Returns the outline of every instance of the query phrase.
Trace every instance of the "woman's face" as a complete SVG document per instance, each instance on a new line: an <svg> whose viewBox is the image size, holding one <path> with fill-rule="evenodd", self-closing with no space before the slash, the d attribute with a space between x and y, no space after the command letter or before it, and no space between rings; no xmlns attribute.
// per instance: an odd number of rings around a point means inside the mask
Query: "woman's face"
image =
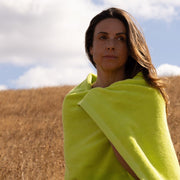
<svg viewBox="0 0 180 180"><path fill-rule="evenodd" d="M90 52L96 65L97 70L102 69L100 70L107 71L115 71L124 70L125 65L128 57L128 53L126 29L124 25L120 20L112 18L108 18L108 19L103 20L98 23L95 28L93 40L93 45L90 49Z"/></svg>

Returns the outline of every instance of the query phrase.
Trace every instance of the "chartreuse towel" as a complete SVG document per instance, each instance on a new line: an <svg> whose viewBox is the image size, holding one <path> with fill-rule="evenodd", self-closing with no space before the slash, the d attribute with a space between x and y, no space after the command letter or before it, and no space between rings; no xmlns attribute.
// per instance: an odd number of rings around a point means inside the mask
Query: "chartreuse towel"
<svg viewBox="0 0 180 180"><path fill-rule="evenodd" d="M92 74L88 75L87 79L68 93L63 103L63 117L64 139L65 171L65 180L130 180L134 179L122 166L115 156L111 142L131 168L141 180L180 180L180 169L175 151L172 142L168 128L167 123L165 107L165 103L159 91L149 86L145 81L141 73L138 73L134 78L116 82L105 88L91 88L92 84L96 81L96 76Z"/></svg>

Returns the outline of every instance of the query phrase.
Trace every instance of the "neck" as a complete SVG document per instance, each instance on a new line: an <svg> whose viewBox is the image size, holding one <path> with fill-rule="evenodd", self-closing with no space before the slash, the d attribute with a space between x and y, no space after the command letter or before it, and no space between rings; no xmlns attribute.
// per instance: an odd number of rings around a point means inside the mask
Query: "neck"
<svg viewBox="0 0 180 180"><path fill-rule="evenodd" d="M107 87L113 83L119 81L124 80L125 78L124 71L109 72L97 71L97 79L95 83L93 84L93 88L96 87Z"/></svg>

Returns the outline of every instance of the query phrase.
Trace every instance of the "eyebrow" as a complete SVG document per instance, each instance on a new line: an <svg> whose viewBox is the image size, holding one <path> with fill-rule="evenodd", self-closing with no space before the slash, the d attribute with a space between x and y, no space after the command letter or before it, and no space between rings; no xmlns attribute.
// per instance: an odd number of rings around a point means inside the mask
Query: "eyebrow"
<svg viewBox="0 0 180 180"><path fill-rule="evenodd" d="M116 33L116 35L120 35L123 34L127 35L127 33L123 32L118 32L120 33ZM109 34L106 32L99 32L96 34Z"/></svg>

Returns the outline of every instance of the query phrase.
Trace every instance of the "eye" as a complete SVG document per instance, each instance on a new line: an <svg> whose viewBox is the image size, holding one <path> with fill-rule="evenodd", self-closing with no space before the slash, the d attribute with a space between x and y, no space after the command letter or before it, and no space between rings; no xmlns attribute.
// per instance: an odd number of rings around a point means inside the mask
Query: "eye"
<svg viewBox="0 0 180 180"><path fill-rule="evenodd" d="M104 35L103 35L98 38L101 40L106 40L108 38Z"/></svg>
<svg viewBox="0 0 180 180"><path fill-rule="evenodd" d="M120 41L125 41L127 39L125 37L121 36L117 37L117 40Z"/></svg>

